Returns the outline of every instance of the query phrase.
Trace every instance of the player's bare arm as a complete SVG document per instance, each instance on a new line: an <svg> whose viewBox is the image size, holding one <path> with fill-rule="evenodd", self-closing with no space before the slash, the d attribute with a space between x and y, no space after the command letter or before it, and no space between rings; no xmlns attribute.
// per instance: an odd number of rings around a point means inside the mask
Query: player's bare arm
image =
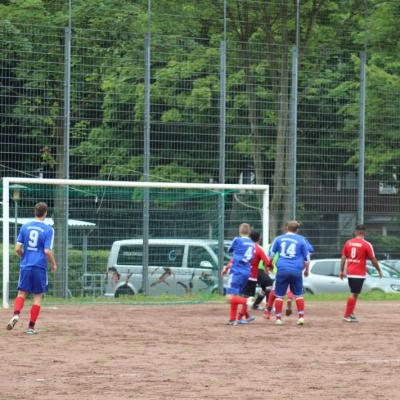
<svg viewBox="0 0 400 400"><path fill-rule="evenodd" d="M23 254L23 245L19 243L17 243L15 247L15 251L17 255L17 256L21 258Z"/></svg>
<svg viewBox="0 0 400 400"><path fill-rule="evenodd" d="M344 270L346 261L346 257L344 256L342 256L341 259L340 268L339 277L342 281L345 276Z"/></svg>
<svg viewBox="0 0 400 400"><path fill-rule="evenodd" d="M309 271L310 261L305 261L304 264L304 276L307 277L309 276Z"/></svg>
<svg viewBox="0 0 400 400"><path fill-rule="evenodd" d="M51 265L51 271L56 273L57 267L56 261L52 252L50 249L45 249L44 251L47 257L47 258Z"/></svg>
<svg viewBox="0 0 400 400"><path fill-rule="evenodd" d="M378 273L380 278L384 277L383 276L383 274L381 270L378 262L376 258L375 257L371 259L371 261L373 265L376 269Z"/></svg>
<svg viewBox="0 0 400 400"><path fill-rule="evenodd" d="M223 269L221 272L221 276L223 276L227 274L229 272L231 267L233 263L233 262L232 258Z"/></svg>

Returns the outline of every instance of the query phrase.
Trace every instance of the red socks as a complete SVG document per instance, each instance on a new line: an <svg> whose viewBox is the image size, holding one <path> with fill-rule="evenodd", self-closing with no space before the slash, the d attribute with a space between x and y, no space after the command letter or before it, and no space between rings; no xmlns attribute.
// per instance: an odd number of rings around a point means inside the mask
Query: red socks
<svg viewBox="0 0 400 400"><path fill-rule="evenodd" d="M269 294L267 304L267 308L268 310L272 310L274 302L276 297L275 295L275 291L273 290L271 290Z"/></svg>
<svg viewBox="0 0 400 400"><path fill-rule="evenodd" d="M351 295L348 299L347 301L345 313L345 318L351 317L349 316L353 314L356 304L356 299L355 297Z"/></svg>
<svg viewBox="0 0 400 400"><path fill-rule="evenodd" d="M232 321L236 320L237 311L238 307L238 304L231 302L230 309L230 320Z"/></svg>
<svg viewBox="0 0 400 400"><path fill-rule="evenodd" d="M245 317L245 319L248 319L249 317L249 315L247 311L247 304L242 304L241 310L240 310L239 314L238 319L242 319L240 318Z"/></svg>
<svg viewBox="0 0 400 400"><path fill-rule="evenodd" d="M24 305L24 303L25 299L23 297L17 296L15 300L14 307L14 315L19 315Z"/></svg>
<svg viewBox="0 0 400 400"><path fill-rule="evenodd" d="M275 311L276 319L281 319L282 312L283 306L283 299L281 298L276 298L275 303Z"/></svg>
<svg viewBox="0 0 400 400"><path fill-rule="evenodd" d="M298 312L300 318L304 316L304 298L302 297L298 297L300 298L296 298L296 304Z"/></svg>
<svg viewBox="0 0 400 400"><path fill-rule="evenodd" d="M247 303L247 299L240 296L232 296L232 298L230 300L231 307L230 312L230 320L236 320L237 310L239 305L242 304L242 312L245 316L245 313L247 313L246 308Z"/></svg>
<svg viewBox="0 0 400 400"><path fill-rule="evenodd" d="M31 309L30 318L29 327L33 329L37 320L37 319L39 315L40 310L40 306L35 304L33 304Z"/></svg>

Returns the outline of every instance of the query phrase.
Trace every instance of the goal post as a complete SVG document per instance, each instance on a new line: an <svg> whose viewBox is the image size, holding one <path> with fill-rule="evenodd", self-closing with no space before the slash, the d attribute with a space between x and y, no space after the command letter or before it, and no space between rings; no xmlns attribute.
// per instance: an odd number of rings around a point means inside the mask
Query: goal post
<svg viewBox="0 0 400 400"><path fill-rule="evenodd" d="M258 207L259 219L257 223L262 234L264 244L269 243L269 185L243 184L224 184L202 183L119 181L60 179L28 178L15 177L4 177L3 182L2 204L3 212L2 216L3 250L3 265L2 274L3 282L2 286L3 308L9 308L10 286L10 254L13 249L14 245L10 246L10 242L14 242L16 238L10 238L10 230L11 224L17 225L17 218L10 219L10 186L15 184L45 187L49 193L58 187L73 188L77 192L81 191L94 192L96 188L119 191L125 189L140 189L157 190L164 191L153 202L163 202L164 209L168 209L173 202L181 202L175 213L179 216L179 207L190 207L189 202L197 201L202 204L196 208L202 209L212 203L214 198L205 198L206 194L212 196L228 193L259 193L258 200L262 199L261 207ZM67 222L79 227L84 222L79 219L85 217L85 209L79 210L76 217L72 211ZM187 219L174 223L183 225L187 224L194 226L201 222L190 216L192 211L189 210ZM43 198L37 193L35 197L24 201L29 204L30 211L36 201L46 201L47 197ZM96 226L94 222L86 221L85 226L91 227ZM97 195L93 194L96 198L97 205L100 201L99 210L103 199L99 200ZM175 192L173 200L165 193ZM160 216L160 232L163 222L164 214ZM121 220L127 222L121 210ZM124 238L133 236L126 231ZM22 223L26 218L19 218L18 224ZM25 215L33 219L33 215L28 215L28 210ZM147 266L143 264L143 277L144 271ZM218 264L217 268L221 270L222 266ZM131 197L125 203L131 202ZM180 238L185 236L180 232ZM202 232L198 235L206 236ZM202 200L192 199L196 197ZM240 222L252 222L242 220ZM135 222L138 224L139 217ZM68 249L67 243L64 248ZM87 248L87 237L85 243ZM205 218L200 216L195 218ZM135 236L140 237L140 233ZM249 208L257 208L249 206Z"/></svg>

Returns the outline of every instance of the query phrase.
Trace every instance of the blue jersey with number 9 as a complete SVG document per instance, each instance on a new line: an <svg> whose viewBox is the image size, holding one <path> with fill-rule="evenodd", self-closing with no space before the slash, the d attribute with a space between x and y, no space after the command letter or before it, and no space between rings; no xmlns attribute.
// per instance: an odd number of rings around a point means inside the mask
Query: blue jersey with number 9
<svg viewBox="0 0 400 400"><path fill-rule="evenodd" d="M16 242L22 245L24 251L21 259L20 268L22 269L26 267L37 267L47 269L47 257L44 251L46 249L53 249L54 229L43 222L35 220L34 221L27 223L22 226Z"/></svg>
<svg viewBox="0 0 400 400"><path fill-rule="evenodd" d="M270 252L271 259L274 255L274 254L278 252L279 256L277 263L277 269L280 271L292 271L301 273L304 267L304 262L309 259L310 249L310 245L303 236L293 233L287 233L276 238L273 243Z"/></svg>

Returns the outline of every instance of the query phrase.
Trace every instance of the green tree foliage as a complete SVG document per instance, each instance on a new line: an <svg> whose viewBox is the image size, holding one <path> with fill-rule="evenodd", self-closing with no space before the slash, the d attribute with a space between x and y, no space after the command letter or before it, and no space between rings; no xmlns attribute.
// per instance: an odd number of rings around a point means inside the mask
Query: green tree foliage
<svg viewBox="0 0 400 400"><path fill-rule="evenodd" d="M303 0L301 4L299 97L299 142L303 148L325 148L327 152L299 152L298 160L304 169L298 180L304 182L317 172L323 182L332 182L333 164L341 163L344 168L357 163L359 52L368 43L367 96L367 172L371 177L392 182L398 179L399 150L396 146L399 128L397 96L400 90L399 29L400 6L397 1L361 0ZM75 0L73 6L71 176L93 178L141 179L143 172L144 37L148 30L147 0ZM175 0L153 1L151 20L152 47L151 116L151 171L154 179L209 181L218 177L219 108L219 84L220 42L223 38L222 3L209 0L186 2ZM290 69L290 50L295 42L295 2L228 0L227 98L227 181L237 182L241 171L249 168L254 171L256 182L272 184L272 231L277 231L282 220L288 217L288 193ZM0 4L2 58L3 81L0 87L1 97L11 99L0 106L3 113L12 117L1 126L3 143L12 143L14 152L29 149L23 160L13 162L14 168L31 172L41 165L50 175L62 176L64 26L67 22L67 9L56 2L45 0L16 0Z"/></svg>

